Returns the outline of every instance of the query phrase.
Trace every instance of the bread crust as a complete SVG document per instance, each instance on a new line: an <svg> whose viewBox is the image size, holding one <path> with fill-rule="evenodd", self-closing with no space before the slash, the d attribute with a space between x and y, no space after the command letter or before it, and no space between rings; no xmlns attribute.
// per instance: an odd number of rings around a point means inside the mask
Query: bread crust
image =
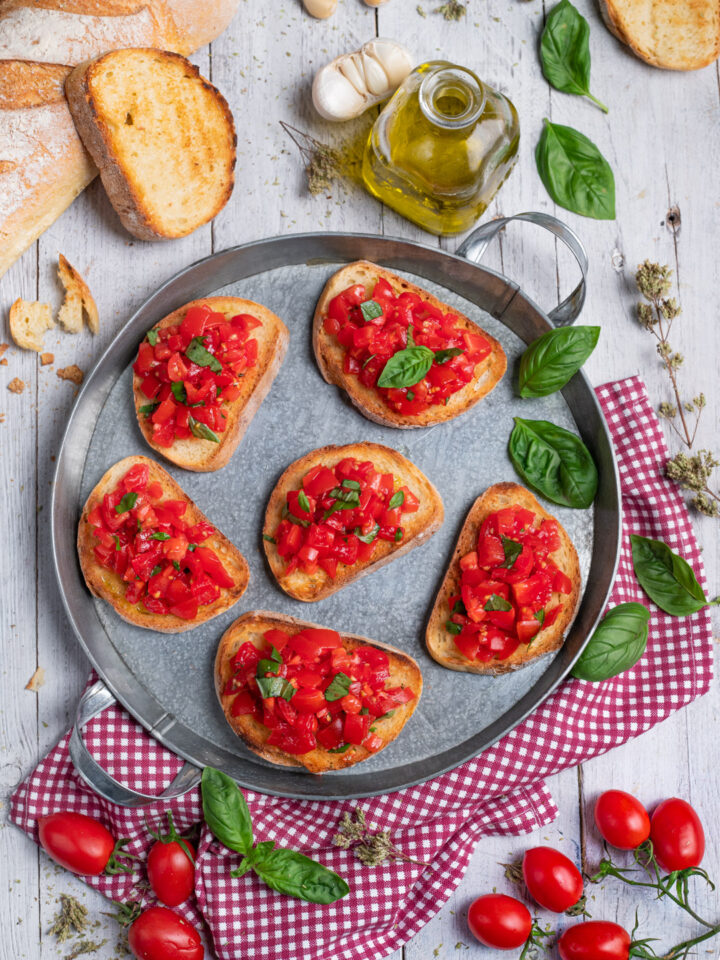
<svg viewBox="0 0 720 960"><path fill-rule="evenodd" d="M664 3L657 19L651 2L649 14L650 23L643 23L643 32L636 30L626 17L622 0L599 0L600 13L608 29L638 57L653 66L663 69L686 71L701 69L715 61L720 54L720 8L710 0L676 0L675 4ZM657 20L666 18L663 31L657 30ZM674 5L673 16L668 17L668 11ZM706 14L713 10L712 19ZM626 0L625 9L629 6Z"/></svg>
<svg viewBox="0 0 720 960"><path fill-rule="evenodd" d="M189 302L164 318L151 329L159 329L179 323L191 307L205 305L217 312L224 313L228 320L239 313L247 313L262 321L263 326L252 331L252 335L258 342L258 357L256 365L240 380L242 394L236 399L222 408L227 414L226 430L221 434L219 443L195 437L175 441L171 447L161 447L152 441L152 422L140 413L140 408L149 402L141 390L142 378L133 372L133 393L135 410L139 426L147 443L165 458L186 470L197 472L213 472L226 465L237 448L248 427L261 405L281 367L288 348L289 331L281 319L265 307L252 301L231 297L208 297Z"/></svg>
<svg viewBox="0 0 720 960"><path fill-rule="evenodd" d="M326 381L343 389L351 401L366 418L382 425L405 429L425 427L450 420L465 412L490 393L501 379L507 369L507 358L500 343L466 316L459 313L422 288L369 261L356 261L340 269L327 282L316 307L313 322L313 348L320 372ZM436 405L416 416L401 415L391 410L373 388L366 387L354 376L343 373L344 348L324 328L324 321L330 301L350 285L361 283L365 286L369 297L375 282L381 278L385 279L397 293L408 292L416 294L424 301L444 312L450 312L458 318L458 324L461 328L483 336L491 344L491 353L478 367L478 372L472 381L450 397L447 405Z"/></svg>
<svg viewBox="0 0 720 960"><path fill-rule="evenodd" d="M581 581L579 561L575 548L569 536L557 519L547 512L531 492L517 483L501 482L490 487L475 501L468 514L455 547L451 561L436 598L426 629L426 642L429 653L441 665L452 670L490 675L499 675L520 669L559 649L564 641L564 635L574 617L579 602ZM474 549L481 524L488 515L507 506L520 506L533 511L542 519L551 518L556 520L562 544L559 550L553 552L552 559L572 581L571 595L553 594L550 602L562 602L563 608L555 623L539 632L529 645L521 644L507 660L483 663L466 659L456 647L452 636L443 627L449 617L448 602L450 597L460 592L460 558Z"/></svg>
<svg viewBox="0 0 720 960"><path fill-rule="evenodd" d="M318 628L317 624L269 611L255 610L243 614L230 626L221 639L216 655L214 672L216 692L227 722L249 749L265 760L283 766L304 767L312 773L320 774L330 770L344 769L364 760L373 755L364 746L353 745L344 753L332 753L320 747L300 757L288 754L276 746L267 744L269 729L249 715L233 717L230 711L233 696L223 697L223 691L228 680L232 676L231 659L242 643L249 641L260 647L263 643L262 633L270 628L297 632L305 628ZM361 636L341 633L344 648L351 651L362 645L372 646L388 653L390 664L389 686L410 686L417 696L409 703L398 705L393 716L377 722L379 732L386 741L385 746L396 738L416 708L422 692L422 674L416 661L399 649Z"/></svg>
<svg viewBox="0 0 720 960"><path fill-rule="evenodd" d="M263 530L263 545L270 568L279 586L293 598L305 602L318 601L403 555L425 542L441 527L444 517L444 507L439 493L427 477L410 461L392 448L376 443L363 442L347 445L329 445L311 451L288 466L278 481L270 497L265 515ZM333 467L346 457L355 457L361 460L370 460L380 472L393 473L401 486L406 485L420 500L419 510L414 513L403 515L404 538L398 545L383 540L376 546L372 561L360 561L348 567L339 562L334 580L322 569L312 576L296 569L288 576L284 575L285 561L278 554L276 545L265 538L274 536L281 519L287 492L300 487L303 476L317 464Z"/></svg>
<svg viewBox="0 0 720 960"><path fill-rule="evenodd" d="M183 490L161 466L151 459L141 456L129 456L113 465L103 476L90 494L83 508L78 529L77 545L81 568L87 585L92 593L109 603L121 618L137 626L165 633L178 633L190 630L222 613L234 605L247 588L249 577L248 564L241 552L218 529L204 544L214 550L236 582L232 589L221 588L220 596L213 603L200 608L196 619L188 621L173 615L156 614L141 610L141 603L131 605L124 597L124 583L118 575L97 563L94 553L95 539L88 515L101 502L104 495L112 491L129 468L137 464L148 465L150 473L150 482L159 481L166 495L173 499L184 499L188 505L184 519L194 524L204 521L210 522Z"/></svg>

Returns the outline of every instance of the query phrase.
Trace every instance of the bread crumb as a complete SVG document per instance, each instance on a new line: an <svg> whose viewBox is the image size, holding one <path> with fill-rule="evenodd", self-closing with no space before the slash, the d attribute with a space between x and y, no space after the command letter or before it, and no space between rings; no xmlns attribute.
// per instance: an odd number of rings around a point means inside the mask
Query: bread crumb
<svg viewBox="0 0 720 960"><path fill-rule="evenodd" d="M99 329L99 318L97 306L87 285L76 269L60 253L59 258L58 275L65 289L65 298L58 314L58 321L65 330L70 333L78 333L82 328L84 310L87 320L87 324L93 334L97 333Z"/></svg>
<svg viewBox="0 0 720 960"><path fill-rule="evenodd" d="M0 413L0 424L4 423L5 421L5 415L4 413Z"/></svg>
<svg viewBox="0 0 720 960"><path fill-rule="evenodd" d="M16 344L21 348L34 350L39 353L43 351L43 336L46 331L54 327L51 308L49 304L28 301L18 298L11 307L9 315L10 333Z"/></svg>
<svg viewBox="0 0 720 960"><path fill-rule="evenodd" d="M45 671L42 667L38 667L24 688L33 692L37 692L37 690L45 684Z"/></svg>
<svg viewBox="0 0 720 960"><path fill-rule="evenodd" d="M1 358L4 354L9 348L9 344L4 342L0 344L0 356Z"/></svg>
<svg viewBox="0 0 720 960"><path fill-rule="evenodd" d="M4 358L0 359L0 365L5 366L9 365L8 364L8 362L7 358Z"/></svg>
<svg viewBox="0 0 720 960"><path fill-rule="evenodd" d="M16 377L8 383L8 390L16 394L21 394L24 392L26 384L20 379Z"/></svg>
<svg viewBox="0 0 720 960"><path fill-rule="evenodd" d="M57 370L57 376L61 379L70 381L77 385L81 384L84 378L84 372L76 365L74 364L65 368L61 368Z"/></svg>
<svg viewBox="0 0 720 960"><path fill-rule="evenodd" d="M54 354L49 352L41 353L40 360L42 366L48 365L54 363L55 357L54 359Z"/></svg>

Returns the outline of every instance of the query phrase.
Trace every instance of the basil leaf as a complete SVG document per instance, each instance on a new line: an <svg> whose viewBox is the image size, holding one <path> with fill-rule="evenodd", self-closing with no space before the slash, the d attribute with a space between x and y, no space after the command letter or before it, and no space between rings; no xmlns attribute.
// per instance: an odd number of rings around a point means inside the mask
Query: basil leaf
<svg viewBox="0 0 720 960"><path fill-rule="evenodd" d="M289 512L286 516L286 519L290 522L296 525L299 525L305 528L309 527L311 521L304 520L295 516ZM331 512L333 511L327 511L326 516Z"/></svg>
<svg viewBox="0 0 720 960"><path fill-rule="evenodd" d="M330 492L329 496L337 500L351 504L355 506L359 505L359 495L356 489L347 489L343 487L335 487Z"/></svg>
<svg viewBox="0 0 720 960"><path fill-rule="evenodd" d="M271 645L271 660L279 664L282 663L282 658L281 654L274 645Z"/></svg>
<svg viewBox="0 0 720 960"><path fill-rule="evenodd" d="M658 607L672 616L684 616L697 612L707 605L708 601L689 564L662 541L649 539L638 535L630 535L634 572L642 588Z"/></svg>
<svg viewBox="0 0 720 960"><path fill-rule="evenodd" d="M572 675L579 679L596 682L608 679L631 668L642 656L647 643L650 613L641 603L629 602L620 604L612 609L603 619L595 630L572 671Z"/></svg>
<svg viewBox="0 0 720 960"><path fill-rule="evenodd" d="M161 565L157 565L152 568L150 576L152 577L156 576L160 573L162 568Z"/></svg>
<svg viewBox="0 0 720 960"><path fill-rule="evenodd" d="M279 661L274 659L262 658L258 663L256 670L256 678L264 678L266 673L270 673L276 676L279 665Z"/></svg>
<svg viewBox="0 0 720 960"><path fill-rule="evenodd" d="M536 164L541 180L553 200L559 205L577 214L597 219L615 220L615 183L611 168L594 143L571 127L551 123L546 117L545 125L536 149Z"/></svg>
<svg viewBox="0 0 720 960"><path fill-rule="evenodd" d="M208 367L214 372L218 373L222 372L222 365L213 354L208 351L204 346L202 337L193 337L185 351L185 355L193 362L199 366Z"/></svg>
<svg viewBox="0 0 720 960"><path fill-rule="evenodd" d="M172 393L176 401L184 404L187 400L186 390L182 381L172 381L170 385Z"/></svg>
<svg viewBox="0 0 720 960"><path fill-rule="evenodd" d="M589 47L590 28L586 20L568 0L562 0L549 14L541 37L540 52L543 73L546 79L555 89L571 94L588 97L607 114L608 108L591 94L589 88L591 61Z"/></svg>
<svg viewBox="0 0 720 960"><path fill-rule="evenodd" d="M131 491L126 493L115 507L116 514L121 514L130 511L134 506L138 497L138 492Z"/></svg>
<svg viewBox="0 0 720 960"><path fill-rule="evenodd" d="M121 550L121 546L119 536L115 534L113 534L113 538L115 542L115 551L119 552Z"/></svg>
<svg viewBox="0 0 720 960"><path fill-rule="evenodd" d="M533 614L534 618L543 626L545 619L545 612L544 608L542 608Z"/></svg>
<svg viewBox="0 0 720 960"><path fill-rule="evenodd" d="M398 351L388 360L377 382L378 386L382 388L400 388L413 386L419 382L425 377L433 363L434 353L428 347L414 345Z"/></svg>
<svg viewBox="0 0 720 960"><path fill-rule="evenodd" d="M412 390L408 389L407 388L406 395L406 400L411 401L415 398L415 394Z"/></svg>
<svg viewBox="0 0 720 960"><path fill-rule="evenodd" d="M434 361L441 366L443 364L453 357L461 355L464 351L461 348L455 347L435 351L434 356Z"/></svg>
<svg viewBox="0 0 720 960"><path fill-rule="evenodd" d="M513 609L511 603L504 598L496 594L491 594L483 608L486 611L509 611Z"/></svg>
<svg viewBox="0 0 720 960"><path fill-rule="evenodd" d="M263 534L263 540L275 544L276 542L275 538L269 535L265 534Z"/></svg>
<svg viewBox="0 0 720 960"><path fill-rule="evenodd" d="M405 493L401 490L397 490L393 495L390 500L388 505L388 509L392 510L403 505L405 498Z"/></svg>
<svg viewBox="0 0 720 960"><path fill-rule="evenodd" d="M213 835L223 844L230 849L245 855L251 851L253 843L252 823L250 813L244 797L234 780L219 770L208 766L203 771L201 783L201 793L204 819Z"/></svg>
<svg viewBox="0 0 720 960"><path fill-rule="evenodd" d="M144 405L139 408L139 413L143 414L147 419L159 405L159 401L154 401L145 405Z"/></svg>
<svg viewBox="0 0 720 960"><path fill-rule="evenodd" d="M152 533L150 538L156 540L161 541L165 541L170 539L170 534L162 531Z"/></svg>
<svg viewBox="0 0 720 960"><path fill-rule="evenodd" d="M371 360L375 358L376 354L372 354L363 362L362 366L363 370Z"/></svg>
<svg viewBox="0 0 720 960"><path fill-rule="evenodd" d="M351 678L343 672L338 672L334 677L331 683L325 691L325 699L329 702L333 702L338 700L348 694L351 682Z"/></svg>
<svg viewBox="0 0 720 960"><path fill-rule="evenodd" d="M504 561L500 566L504 568L511 569L522 552L523 548L522 544L503 535L501 538L505 557Z"/></svg>
<svg viewBox="0 0 720 960"><path fill-rule="evenodd" d="M460 634L462 630L462 626L452 621L448 620L445 625L447 630L452 634L456 635Z"/></svg>
<svg viewBox="0 0 720 960"><path fill-rule="evenodd" d="M380 317L383 312L381 306L375 300L371 299L360 304L360 309L364 321L368 322L373 319Z"/></svg>
<svg viewBox="0 0 720 960"><path fill-rule="evenodd" d="M380 528L379 524L376 522L373 528L368 534L362 534L360 527L356 527L354 532L356 537L363 542L367 544L373 543L376 538Z"/></svg>
<svg viewBox="0 0 720 960"><path fill-rule="evenodd" d="M345 880L321 864L295 851L275 847L253 865L253 870L271 889L307 901L320 904L329 904L347 895L349 887Z"/></svg>
<svg viewBox="0 0 720 960"><path fill-rule="evenodd" d="M348 479L344 479L341 485L342 487L350 490L359 491L361 490L360 482Z"/></svg>
<svg viewBox="0 0 720 960"><path fill-rule="evenodd" d="M327 752L335 754L343 753L350 749L351 744L347 743L339 746L335 748L330 748Z"/></svg>
<svg viewBox="0 0 720 960"><path fill-rule="evenodd" d="M541 420L525 420L516 417L509 443L509 454L516 471L527 483L554 503L573 508L586 508L591 505L597 492L598 476L597 469L591 455L580 438L574 434L550 422Z"/></svg>
<svg viewBox="0 0 720 960"><path fill-rule="evenodd" d="M152 329L147 333L146 337L149 343L153 346L157 345L158 336L158 332L156 329Z"/></svg>
<svg viewBox="0 0 720 960"><path fill-rule="evenodd" d="M256 677L256 681L260 694L263 699L275 697L281 697L287 701L291 700L295 692L295 687L287 681L284 677L274 676L268 677ZM272 669L277 665L273 664Z"/></svg>
<svg viewBox="0 0 720 960"><path fill-rule="evenodd" d="M205 424L190 416L189 419L189 425L191 432L194 436L214 442L219 444L220 438L216 433Z"/></svg>
<svg viewBox="0 0 720 960"><path fill-rule="evenodd" d="M522 355L519 372L519 395L526 398L546 396L560 390L583 365L596 347L600 333L600 327L592 326L559 328L547 332L533 342Z"/></svg>
<svg viewBox="0 0 720 960"><path fill-rule="evenodd" d="M305 512L310 513L310 507L309 502L307 496L301 489L298 494L298 504L301 509Z"/></svg>
<svg viewBox="0 0 720 960"><path fill-rule="evenodd" d="M466 607L462 599L457 599L454 604L451 612L463 615L467 615Z"/></svg>
<svg viewBox="0 0 720 960"><path fill-rule="evenodd" d="M395 533L394 538L394 542L398 543L399 542L403 539L404 533L402 529L399 526Z"/></svg>

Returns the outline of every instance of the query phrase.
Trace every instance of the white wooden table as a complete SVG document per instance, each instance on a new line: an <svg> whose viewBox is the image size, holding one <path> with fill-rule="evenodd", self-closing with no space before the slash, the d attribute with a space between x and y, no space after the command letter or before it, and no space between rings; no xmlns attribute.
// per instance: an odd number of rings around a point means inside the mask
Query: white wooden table
<svg viewBox="0 0 720 960"><path fill-rule="evenodd" d="M328 141L349 131L317 122L308 93L315 69L377 34L402 40L422 59L445 58L471 67L514 99L523 126L520 161L486 216L506 215L528 209L555 212L580 233L591 258L589 296L580 322L601 324L601 342L586 368L594 383L640 373L656 401L670 398L651 338L634 321L634 268L646 256L670 264L679 278L682 309L672 341L688 358L681 377L690 396L703 388L709 397L699 444L718 447L720 410L718 379L720 262L717 223L720 201L719 87L717 65L689 75L660 72L637 61L603 28L592 0L576 0L592 28L593 92L611 107L607 117L587 102L552 91L542 77L536 47L545 12L544 0L470 0L466 20L448 23L425 3L425 19L416 10L416 0L393 0L375 12L357 0L341 0L335 17L323 23L309 19L297 0L272 5L246 0L228 31L194 60L230 101L238 132L237 184L230 202L215 222L182 241L146 245L125 234L97 181L0 281L1 340L9 341L6 311L17 296L60 304L54 269L61 251L85 276L101 308L101 334L47 334L46 349L55 353L55 365L41 368L35 354L11 348L0 374L0 480L2 519L0 630L3 653L0 724L0 787L4 798L67 729L89 667L64 617L51 565L48 509L55 456L76 388L55 376L58 368L75 362L87 372L121 324L159 283L189 263L230 246L255 239L312 230L366 231L437 242L354 188L335 187L328 197L309 197L298 156L278 125L283 119ZM550 785L561 810L557 822L530 841L491 839L480 842L462 885L433 921L392 960L495 956L472 940L464 918L470 901L493 888L509 889L500 866L531 843L550 842L591 866L601 855L592 822L592 802L600 791L611 786L628 789L649 804L672 794L691 800L710 829L706 867L720 879L720 851L713 828L720 813L717 749L718 697L712 693L633 743L552 779ZM75 892L102 924L91 938L109 940L96 956L101 960L115 955L116 928L100 914L108 903L54 865L15 828L2 823L0 854L3 958L59 957L69 953L46 934L60 892ZM616 172L617 221L597 223L554 208L535 171L534 150L544 116L579 127L598 144ZM487 265L506 271L547 309L577 281L573 266L536 227L515 227L487 257ZM613 881L589 890L592 916L632 925L636 900ZM668 946L693 933L678 909L642 900L640 914ZM720 521L697 520L712 592L720 585ZM697 887L699 914L720 919L720 899ZM46 685L36 694L23 689L38 665L47 671ZM5 389L14 376L28 384L19 397ZM460 238L439 241L444 249L454 250ZM712 941L705 956L719 956L720 948Z"/></svg>

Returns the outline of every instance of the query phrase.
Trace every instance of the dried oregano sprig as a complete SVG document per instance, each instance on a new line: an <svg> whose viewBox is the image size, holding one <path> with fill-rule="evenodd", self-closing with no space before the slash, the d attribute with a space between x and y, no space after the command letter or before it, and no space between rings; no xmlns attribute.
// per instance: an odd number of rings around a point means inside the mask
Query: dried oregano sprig
<svg viewBox="0 0 720 960"><path fill-rule="evenodd" d="M367 824L364 811L360 808L356 808L352 815L346 810L340 821L339 832L333 837L333 844L342 849L352 849L356 857L367 866L376 866L388 859L402 860L424 866L428 864L408 856L392 843L389 830L373 832L375 826Z"/></svg>
<svg viewBox="0 0 720 960"><path fill-rule="evenodd" d="M683 355L673 350L668 340L673 322L681 310L675 298L670 297L672 272L669 267L645 260L638 268L636 275L637 286L645 301L637 304L637 314L640 324L657 338L657 352L670 378L675 403L665 401L659 405L659 413L670 425L685 446L692 451L703 409L706 405L706 397L701 393L689 400L681 397L676 373L685 361ZM700 512L712 517L720 516L720 496L710 488L711 473L720 464L711 451L701 450L694 454L679 453L666 464L666 475L683 489L691 491L696 495L689 501Z"/></svg>
<svg viewBox="0 0 720 960"><path fill-rule="evenodd" d="M52 935L56 936L59 942L63 942L70 937L84 932L88 924L88 910L75 898L66 894L60 894L60 901L61 908L49 931Z"/></svg>

